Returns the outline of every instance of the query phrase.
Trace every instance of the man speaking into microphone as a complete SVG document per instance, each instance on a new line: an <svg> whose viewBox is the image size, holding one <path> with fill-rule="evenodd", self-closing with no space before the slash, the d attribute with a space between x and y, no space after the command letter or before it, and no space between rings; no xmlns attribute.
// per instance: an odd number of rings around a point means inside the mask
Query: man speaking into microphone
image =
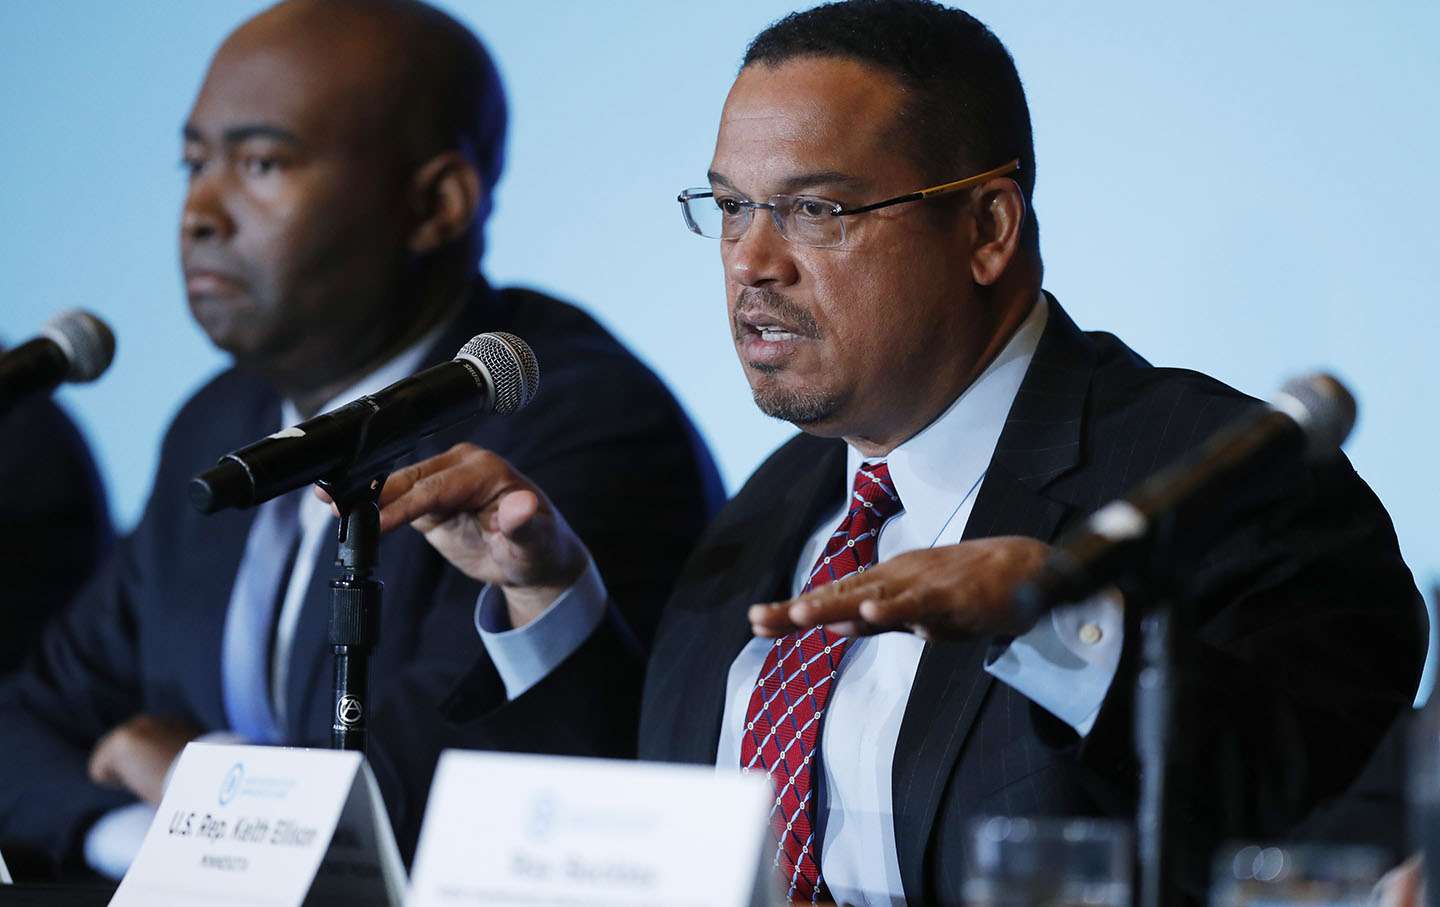
<svg viewBox="0 0 1440 907"><path fill-rule="evenodd" d="M189 481L221 456L451 358L473 335L497 330L514 334L532 346L542 375L534 402L516 414L483 416L420 442L415 455L430 456L463 439L496 451L541 480L614 588L624 588L628 622L643 637L720 491L712 463L674 398L650 372L582 311L532 291L492 289L477 272L504 151L506 108L496 70L476 38L451 18L414 0L291 0L241 25L218 50L182 129L189 186L179 226L189 309L212 340L236 362L187 401L166 435L155 483L142 519L100 577L45 637L42 659L0 688L0 849L64 871L85 866L117 876L134 853L172 760L188 740L218 733L262 743L326 746L330 739L332 653L325 639L337 541L331 511L305 487L250 508L201 515L187 499ZM457 741L437 705L472 662L479 584L450 567L415 534L384 539L375 578L386 584L377 645L370 663L369 753L403 850L412 848L438 750ZM509 701L493 667L482 742L467 731L467 743L494 748L603 755L632 753L634 723L586 721L603 714L578 700L562 714L531 713ZM502 635L510 628L491 621L482 629Z"/></svg>
<svg viewBox="0 0 1440 907"><path fill-rule="evenodd" d="M767 775L773 786L774 864L793 899L864 905L965 904L966 834L976 816L1134 816L1138 775L1130 721L1144 597L1111 589L1031 621L1016 619L1011 594L1090 513L1257 408L1257 402L1197 372L1153 367L1109 333L1081 331L1043 283L1040 231L1031 198L1037 171L1027 102L1013 60L995 35L965 12L922 0L845 0L784 17L751 42L724 106L707 175L680 193L676 222L718 243L733 343L758 408L802 430L764 462L711 524L668 602L645 675L640 756ZM1260 489L1245 520L1193 555L1173 577L1193 627L1183 748L1172 755L1185 786L1171 821L1183 839L1183 882L1202 900L1212 850L1228 838L1278 838L1357 774L1395 714L1411 702L1423 655L1423 609L1383 508L1339 455ZM511 532L506 508L546 506L541 489L486 453L458 451L408 468L389 484L382 525L412 524L467 573L501 584L512 622L537 628L530 640L482 636L483 647L508 671L525 660L510 652L563 626L597 627L584 603L598 588L576 564L564 522L551 514L551 534ZM506 679L532 707L594 685L564 664L548 672L514 670ZM1120 178L1115 197L1147 224L1144 199Z"/></svg>

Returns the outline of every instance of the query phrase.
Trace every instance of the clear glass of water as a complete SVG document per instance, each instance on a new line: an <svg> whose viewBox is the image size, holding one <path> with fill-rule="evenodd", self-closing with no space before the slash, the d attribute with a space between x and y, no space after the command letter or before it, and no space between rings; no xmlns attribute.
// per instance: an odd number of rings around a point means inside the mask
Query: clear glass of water
<svg viewBox="0 0 1440 907"><path fill-rule="evenodd" d="M1130 907L1133 864L1131 831L1127 824L1113 820L991 817L978 819L971 825L967 849L967 870L964 892L967 907L1034 907L1056 905L1063 907Z"/></svg>
<svg viewBox="0 0 1440 907"><path fill-rule="evenodd" d="M1385 849L1365 846L1313 844L1274 846L1247 844L1222 849L1214 860L1210 900L1211 907L1297 907L1301 905L1365 905L1369 903L1374 886L1390 863Z"/></svg>

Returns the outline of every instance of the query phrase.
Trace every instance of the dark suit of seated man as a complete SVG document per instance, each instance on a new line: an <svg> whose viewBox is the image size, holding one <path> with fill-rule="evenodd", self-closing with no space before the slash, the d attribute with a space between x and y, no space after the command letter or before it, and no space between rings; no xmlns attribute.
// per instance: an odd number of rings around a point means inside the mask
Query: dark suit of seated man
<svg viewBox="0 0 1440 907"><path fill-rule="evenodd" d="M711 524L668 601L645 677L640 756L766 772L775 786L776 864L795 898L858 904L961 904L967 825L983 814L1133 816L1138 785L1130 709L1143 601L1136 590L1111 590L1023 626L1011 615L1010 594L1087 515L1259 404L1197 372L1153 367L1111 334L1082 332L1043 285L1038 226L1030 200L1036 171L1026 99L1010 55L987 28L964 13L919 0L851 0L786 17L753 41L723 111L707 185L681 194L690 229L719 239L733 339L757 405L804 430L767 460ZM1241 526L1192 556L1179 576L1191 669L1176 770L1182 789L1173 822L1182 835L1185 884L1201 892L1212 848L1225 839L1281 836L1315 804L1345 788L1414 690L1423 654L1423 609L1383 508L1341 456L1277 484ZM454 564L499 588L482 603L515 624L602 626L587 599L607 590L540 490L492 454L468 450L413 467L387 485L384 526L413 521ZM564 666L504 678L535 709L589 683ZM455 699L484 696L511 640L485 636L488 660ZM1144 208L1117 176L1116 201Z"/></svg>
<svg viewBox="0 0 1440 907"><path fill-rule="evenodd" d="M626 618L643 637L652 630L662 600L721 493L712 462L680 407L659 380L583 311L532 291L492 289L476 271L503 154L505 105L495 68L476 38L446 14L409 0L296 0L272 8L240 27L218 50L183 129L189 186L179 231L188 299L197 322L236 362L187 401L165 437L155 484L142 519L100 577L46 636L40 662L0 688L0 844L8 855L25 851L64 871L84 865L118 875L134 852L175 754L193 737L224 732L255 741L326 747L330 736L332 654L325 641L336 528L328 507L306 488L253 509L201 517L185 499L188 479L228 451L451 357L475 333L506 330L530 342L543 376L533 404L513 417L484 417L423 442L416 455L431 456L462 440L496 450L538 477L625 600ZM416 534L384 539L376 578L386 584L378 646L371 661L369 753L403 850L412 848L438 751L459 743L500 749L621 756L634 754L635 722L602 721L579 700L554 713L533 712L500 694L480 733L472 722L461 739L438 707L472 658L477 583L450 567Z"/></svg>
<svg viewBox="0 0 1440 907"><path fill-rule="evenodd" d="M59 405L47 399L26 400L0 416L0 487L6 489L5 513L0 523L0 676L16 669L48 620L58 613L87 581L113 545L114 537L103 485L84 437Z"/></svg>

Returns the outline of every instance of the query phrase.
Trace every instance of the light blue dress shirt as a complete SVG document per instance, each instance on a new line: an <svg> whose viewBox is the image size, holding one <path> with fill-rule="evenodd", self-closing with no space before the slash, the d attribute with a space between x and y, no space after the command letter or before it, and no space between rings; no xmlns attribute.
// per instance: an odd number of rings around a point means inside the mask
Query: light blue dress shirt
<svg viewBox="0 0 1440 907"><path fill-rule="evenodd" d="M838 904L887 905L905 904L895 844L891 792L892 764L901 721L925 641L913 635L896 632L857 639L847 648L838 682L828 704L822 739L827 814L822 849L825 880ZM1042 296L1001 353L939 418L884 457L906 511L888 520L877 541L881 561L912 550L959 542L1005 421L1047 320L1048 307ZM1089 732L1116 671L1123 642L1123 605L1113 594L1057 610L1014 641L986 670L1085 735ZM600 621L605 611L604 588L594 567L535 623L509 631L503 599L497 589L484 590L477 605L477 627L511 698L519 696L568 655ZM772 640L754 639L732 661L716 762L719 771L738 771L740 738L750 691ZM849 495L840 496L831 514L820 522L797 560L792 591L798 594L816 557L843 517ZM863 459L852 447L847 458L851 475Z"/></svg>
<svg viewBox="0 0 1440 907"><path fill-rule="evenodd" d="M300 541L275 628L276 636L272 660L269 666L271 703L278 725L286 725L286 693L290 657L303 603L321 548L327 541L335 545L336 523L328 505L313 495L307 495L300 505ZM149 803L136 802L103 814L87 831L83 849L86 862L97 873L112 879L121 879L134 859L156 811ZM448 321L437 326L404 351L321 406L316 412L326 412L359 397L374 393L416 372L426 353L448 326ZM281 423L276 430L299 423L300 416L292 401L282 402ZM223 730L198 738L208 742L245 743L250 741ZM233 592L244 584L236 582L227 611L237 607ZM254 542L247 536L247 549ZM252 533L258 524L252 522Z"/></svg>

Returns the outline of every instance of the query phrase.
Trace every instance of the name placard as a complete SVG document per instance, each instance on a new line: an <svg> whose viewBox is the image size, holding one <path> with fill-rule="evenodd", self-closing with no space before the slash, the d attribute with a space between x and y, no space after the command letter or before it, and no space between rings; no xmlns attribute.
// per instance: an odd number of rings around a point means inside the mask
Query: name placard
<svg viewBox="0 0 1440 907"><path fill-rule="evenodd" d="M4 861L3 855L0 855L0 884L7 885L13 884L13 880Z"/></svg>
<svg viewBox="0 0 1440 907"><path fill-rule="evenodd" d="M191 743L182 753L153 822L132 865L110 902L112 907L214 903L241 905L294 905L322 903L393 906L400 903L406 876L373 775L360 753L328 750Z"/></svg>
<svg viewBox="0 0 1440 907"><path fill-rule="evenodd" d="M407 907L588 905L673 907L678 904L729 907L781 903L768 824L770 789L763 776L743 776L707 767L447 750L439 760L421 831Z"/></svg>

